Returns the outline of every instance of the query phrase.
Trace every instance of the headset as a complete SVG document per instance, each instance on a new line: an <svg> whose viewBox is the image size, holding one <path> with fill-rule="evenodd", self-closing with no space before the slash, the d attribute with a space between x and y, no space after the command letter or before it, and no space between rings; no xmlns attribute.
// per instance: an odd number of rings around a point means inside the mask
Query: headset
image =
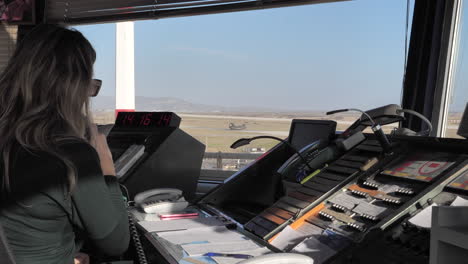
<svg viewBox="0 0 468 264"><path fill-rule="evenodd" d="M427 129L422 131L416 132L408 128L402 128L404 127L396 128L391 132L391 135L400 136L429 136L433 128L431 122L423 115L413 110L407 109L401 109L401 108L396 110L396 114L400 115L404 114L404 113L413 115L419 118L426 123L427 127Z"/></svg>
<svg viewBox="0 0 468 264"><path fill-rule="evenodd" d="M390 104L366 111L354 108L342 109L331 111L326 113L327 115L349 111L356 111L362 113L361 117L342 133L342 137L346 138L358 131L363 131L366 127L378 125L381 126L393 123L400 122L400 123L405 120L404 114L408 114L413 115L421 119L427 125L427 129L422 131L416 132L408 128L401 128L403 127L395 128L390 135L401 136L401 135L408 136L429 136L432 130L432 124L425 116L413 110L407 109L402 109L398 104Z"/></svg>

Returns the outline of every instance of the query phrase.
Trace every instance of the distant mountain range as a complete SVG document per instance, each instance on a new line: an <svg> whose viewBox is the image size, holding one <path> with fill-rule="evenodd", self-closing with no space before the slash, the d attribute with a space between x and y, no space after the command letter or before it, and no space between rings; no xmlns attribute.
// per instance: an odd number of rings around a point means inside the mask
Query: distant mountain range
<svg viewBox="0 0 468 264"><path fill-rule="evenodd" d="M281 110L279 109L274 109L258 107L228 107L212 105L198 104L189 102L185 100L171 97L160 97L156 98L137 96L135 97L136 108L140 111L168 111L175 112L196 113L237 112L276 112ZM102 111L113 110L115 107L115 97L107 96L99 96L92 99L92 109L96 111Z"/></svg>
<svg viewBox="0 0 468 264"><path fill-rule="evenodd" d="M152 98L154 97L135 96L136 104L136 109L140 111L166 111L182 113L293 113L298 114L303 113L309 115L323 115L324 111L315 111L311 109L299 110L294 110L278 108L271 108L258 106L236 107L228 107L216 105L199 104L190 102L182 99L171 97L160 97ZM92 99L92 111L114 111L115 107L115 97L111 96L99 96ZM464 110L452 109L453 113L457 113L461 114Z"/></svg>

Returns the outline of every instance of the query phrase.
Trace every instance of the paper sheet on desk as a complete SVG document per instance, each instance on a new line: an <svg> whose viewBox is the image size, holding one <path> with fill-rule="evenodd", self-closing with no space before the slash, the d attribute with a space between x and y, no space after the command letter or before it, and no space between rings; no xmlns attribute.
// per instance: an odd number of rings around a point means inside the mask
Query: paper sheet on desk
<svg viewBox="0 0 468 264"><path fill-rule="evenodd" d="M226 224L215 217L198 217L200 218L188 219L182 219L162 221L141 221L137 223L148 232L160 232L169 231L182 230L194 228L199 228L213 226L223 226Z"/></svg>
<svg viewBox="0 0 468 264"><path fill-rule="evenodd" d="M310 237L299 244L295 247L293 248L292 253L301 253L311 257L314 261L314 264L321 264L336 253L337 252L324 244L317 239L313 237Z"/></svg>
<svg viewBox="0 0 468 264"><path fill-rule="evenodd" d="M149 238L152 239L153 239L161 245L174 259L178 261L184 257L184 252L181 246L180 245L176 245L160 237L153 235Z"/></svg>
<svg viewBox="0 0 468 264"><path fill-rule="evenodd" d="M312 224L309 224L305 222L296 229L291 228L290 226L286 226L275 238L271 243L274 246L279 249L288 251L293 246L298 244L305 239L313 235L320 235L323 231L323 229Z"/></svg>
<svg viewBox="0 0 468 264"><path fill-rule="evenodd" d="M218 264L217 262L210 257L199 256L197 257L186 257L182 259L177 263L181 264Z"/></svg>
<svg viewBox="0 0 468 264"><path fill-rule="evenodd" d="M190 256L195 256L202 255L209 252L222 253L226 253L255 250L261 247L256 244L250 240L245 240L241 241L232 241L224 242L210 243L188 244L182 245L182 247L186 252Z"/></svg>
<svg viewBox="0 0 468 264"><path fill-rule="evenodd" d="M271 252L268 248L264 247L263 248L259 248L255 250L248 251L234 252L237 254L245 254L249 255L254 256L254 257L268 254L274 252ZM219 264L234 264L244 260L244 259L228 257L211 257Z"/></svg>
<svg viewBox="0 0 468 264"><path fill-rule="evenodd" d="M185 230L164 232L158 233L158 236L162 237L172 243L177 244L185 244L195 242L205 241L210 242L214 242L233 241L246 240L244 236L236 231L232 231L228 229L224 226L216 226L214 227L193 228Z"/></svg>
<svg viewBox="0 0 468 264"><path fill-rule="evenodd" d="M462 198L458 196L457 196L455 200L454 200L450 206L468 206L468 200Z"/></svg>
<svg viewBox="0 0 468 264"><path fill-rule="evenodd" d="M412 224L419 227L428 229L431 228L432 214L432 210L433 206L436 206L436 204L432 204L424 209L416 215L412 217L409 221ZM457 196L450 206L468 206L468 200L462 198L458 196Z"/></svg>
<svg viewBox="0 0 468 264"><path fill-rule="evenodd" d="M235 258L229 257L212 257L212 259L216 261L217 264L236 264L241 261L246 260L244 259Z"/></svg>
<svg viewBox="0 0 468 264"><path fill-rule="evenodd" d="M293 245L297 244L308 236L302 233L295 230L289 226L286 226L270 244L281 250L283 250Z"/></svg>
<svg viewBox="0 0 468 264"><path fill-rule="evenodd" d="M410 218L409 222L414 225L423 228L431 228L432 213L432 209L435 204L433 204L425 208L420 212L411 218Z"/></svg>
<svg viewBox="0 0 468 264"><path fill-rule="evenodd" d="M301 227L296 230L287 225L270 244L281 250L286 250L293 246L298 244L305 239L313 235L317 235L322 233L323 229L311 224L304 223Z"/></svg>

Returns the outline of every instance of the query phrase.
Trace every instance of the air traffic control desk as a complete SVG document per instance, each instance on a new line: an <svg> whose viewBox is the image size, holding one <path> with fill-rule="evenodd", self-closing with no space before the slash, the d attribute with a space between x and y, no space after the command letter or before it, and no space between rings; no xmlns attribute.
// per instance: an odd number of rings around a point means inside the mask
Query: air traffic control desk
<svg viewBox="0 0 468 264"><path fill-rule="evenodd" d="M373 134L364 134L364 138L349 149L322 165L315 174L306 181L295 183L289 179L285 179L277 171L294 153L285 143L279 144L264 155L241 170L192 205L191 210L199 213L199 217L188 221L175 220L165 221L152 221L148 218L139 224L152 246L147 251L157 250L158 254L146 253L158 258L157 263L236 263L242 258L224 257L207 257L202 255L208 252L242 254L255 256L275 252L295 252L311 256L318 263L429 263L429 249L430 225L418 218L419 214L425 215L432 205L449 205L455 202L465 204L468 197L468 140L423 137L391 137L392 147L390 152L385 153ZM334 145L332 140L326 148L319 149L314 153L322 153Z"/></svg>

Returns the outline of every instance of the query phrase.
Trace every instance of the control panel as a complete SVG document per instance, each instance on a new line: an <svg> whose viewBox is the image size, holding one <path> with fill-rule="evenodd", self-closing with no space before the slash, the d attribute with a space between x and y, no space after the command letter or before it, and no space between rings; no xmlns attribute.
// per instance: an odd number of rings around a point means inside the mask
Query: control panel
<svg viewBox="0 0 468 264"><path fill-rule="evenodd" d="M388 252L383 249L367 251L367 256L363 257L364 252L357 254L356 248L375 247L374 241L381 240L383 234L403 223L404 219L427 205L428 201L435 199L444 189L462 191L466 188L466 177L468 166L468 143L462 140L458 140L458 145L452 140L446 140L448 144L442 144L443 139L427 138L410 138L393 139L395 143L391 153L376 155L379 162L367 171L361 172L349 182L334 190L332 194L321 200L304 214L289 221L290 223L267 241L273 245L284 251L308 254L319 259L318 263L341 263L346 259L365 259L375 261L379 256L368 257L376 252ZM335 162L339 162L351 154L351 151ZM319 248L325 249L317 256ZM408 263L399 261L387 263ZM425 255L427 262L428 249Z"/></svg>

